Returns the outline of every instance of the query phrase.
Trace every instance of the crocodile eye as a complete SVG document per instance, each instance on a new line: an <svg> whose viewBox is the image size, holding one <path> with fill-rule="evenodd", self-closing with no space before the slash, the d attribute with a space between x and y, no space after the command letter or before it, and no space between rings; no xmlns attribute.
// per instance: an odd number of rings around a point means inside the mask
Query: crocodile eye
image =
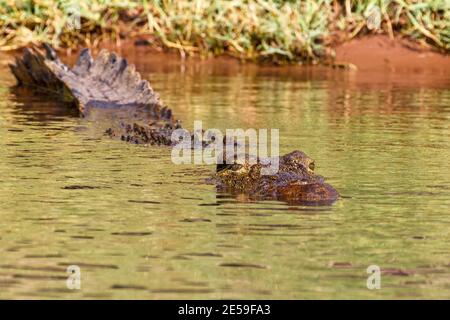
<svg viewBox="0 0 450 320"><path fill-rule="evenodd" d="M312 171L314 171L315 167L315 163L313 162L311 162L308 167L310 167L308 168Z"/></svg>
<svg viewBox="0 0 450 320"><path fill-rule="evenodd" d="M244 166L240 164L217 164L216 168L216 172L219 172L227 170L238 171Z"/></svg>
<svg viewBox="0 0 450 320"><path fill-rule="evenodd" d="M234 171L236 171L240 170L243 166L242 164L235 164L231 165L230 169Z"/></svg>

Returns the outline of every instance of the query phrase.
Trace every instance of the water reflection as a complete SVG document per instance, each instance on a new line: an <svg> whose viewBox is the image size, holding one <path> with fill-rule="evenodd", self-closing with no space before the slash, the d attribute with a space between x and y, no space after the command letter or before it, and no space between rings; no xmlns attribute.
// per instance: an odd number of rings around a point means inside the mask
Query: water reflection
<svg viewBox="0 0 450 320"><path fill-rule="evenodd" d="M351 73L319 68L260 68L227 61L218 63L206 62L183 64L177 60L126 52L126 56L131 58L187 128L192 129L193 121L201 119L207 127L223 129L230 127L280 128L281 153L300 148L316 160L317 168L346 197L330 207L289 206L277 201L241 203L235 198L216 193L214 187L203 183L214 169L207 166L173 166L168 148L129 145L103 137L103 116L89 119L79 118L63 105L45 97L11 91L12 79L3 65L0 74L0 181L1 244L0 291L1 298L328 298L400 298L409 297L448 298L450 294L448 250L450 220L447 213L450 202L449 126L450 82L444 70L407 73ZM382 269L382 290L373 292L366 288L366 267L377 263ZM81 266L83 290L75 291L65 288L66 268L74 264Z"/></svg>

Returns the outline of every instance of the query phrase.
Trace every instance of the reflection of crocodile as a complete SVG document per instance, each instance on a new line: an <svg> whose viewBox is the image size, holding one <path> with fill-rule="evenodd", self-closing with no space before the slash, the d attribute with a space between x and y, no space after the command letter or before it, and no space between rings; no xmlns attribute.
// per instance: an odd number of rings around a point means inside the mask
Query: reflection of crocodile
<svg viewBox="0 0 450 320"><path fill-rule="evenodd" d="M173 118L171 110L164 105L147 81L141 79L140 74L124 59L106 51L101 51L94 61L87 48L82 51L74 67L69 68L59 60L54 50L48 46L44 46L46 52L45 56L35 49L26 49L22 58L18 58L10 67L17 80L19 85L31 87L60 96L63 100L72 102L83 116L87 116L93 108L121 109L134 115L129 118L134 119L132 124L120 123L117 128L110 128L105 132L109 135L129 142L164 145L173 145L171 138L173 130L181 127L178 121ZM291 202L320 203L330 203L339 197L338 192L331 186L323 182L323 178L313 173L314 162L302 152L295 151L279 158L279 172L272 175L260 175L261 168L266 165L264 160L252 165L248 160L242 164L225 164L217 166L217 171L212 180L217 184L218 190L240 195L244 194L254 199L279 199Z"/></svg>

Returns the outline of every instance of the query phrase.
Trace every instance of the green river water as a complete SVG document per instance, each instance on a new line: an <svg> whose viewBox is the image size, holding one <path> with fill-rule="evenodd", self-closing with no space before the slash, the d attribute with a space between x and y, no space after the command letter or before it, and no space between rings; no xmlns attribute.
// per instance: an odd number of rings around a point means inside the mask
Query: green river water
<svg viewBox="0 0 450 320"><path fill-rule="evenodd" d="M225 194L217 194L214 187L203 182L214 170L213 166L173 165L169 148L126 144L102 135L108 124L97 118L82 119L54 99L11 89L15 82L6 65L9 55L0 57L0 298L84 298L191 299L228 298L232 299L391 298L450 298L450 78L445 70L346 71L321 68L244 66L230 61L184 63L176 57L129 52L124 54L133 62L187 128L192 128L194 120L201 120L206 128L279 128L281 154L300 148L316 161L316 170L345 197L330 206L294 206L281 202L243 202ZM377 264L382 270L380 290L368 290L366 267ZM71 290L66 287L68 265L79 265L81 272L81 290Z"/></svg>

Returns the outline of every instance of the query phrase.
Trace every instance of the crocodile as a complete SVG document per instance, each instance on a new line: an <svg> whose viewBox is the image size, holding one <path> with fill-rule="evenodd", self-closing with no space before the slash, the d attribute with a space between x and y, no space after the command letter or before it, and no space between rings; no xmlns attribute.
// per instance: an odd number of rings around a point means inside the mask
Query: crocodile
<svg viewBox="0 0 450 320"><path fill-rule="evenodd" d="M11 71L17 80L17 85L27 87L53 95L67 102L77 110L81 116L86 117L95 109L110 109L116 112L132 113L137 115L132 122L126 120L122 121L114 128L108 128L105 133L110 137L137 144L161 145L172 146L179 142L171 138L174 130L182 128L180 120L175 119L170 108L164 104L157 93L153 90L148 81L142 79L135 67L117 54L103 50L94 59L87 48L82 50L74 66L70 68L61 61L52 47L43 44L44 52L37 48L25 48L22 57L16 57L16 62L9 64ZM294 151L278 158L279 170L269 175L261 173L262 168L269 165L273 158L256 158L246 153L241 161L232 160L218 162L215 173L207 182L216 184L217 191L236 195L238 199L273 200L280 200L292 203L319 204L330 204L340 197L339 193L330 185L324 182L324 178L314 172L314 161L302 151ZM225 155L218 155L224 160Z"/></svg>
<svg viewBox="0 0 450 320"><path fill-rule="evenodd" d="M217 164L216 173L209 180L215 183L218 191L234 194L241 200L281 200L289 203L316 204L330 204L339 198L339 193L330 185L324 182L324 178L314 172L315 166L315 161L301 151L296 150L278 158L278 169L276 173L272 174L262 174L263 167L270 167L270 162L274 160L273 158L256 158L248 154L243 155L241 161L228 159L221 164Z"/></svg>

